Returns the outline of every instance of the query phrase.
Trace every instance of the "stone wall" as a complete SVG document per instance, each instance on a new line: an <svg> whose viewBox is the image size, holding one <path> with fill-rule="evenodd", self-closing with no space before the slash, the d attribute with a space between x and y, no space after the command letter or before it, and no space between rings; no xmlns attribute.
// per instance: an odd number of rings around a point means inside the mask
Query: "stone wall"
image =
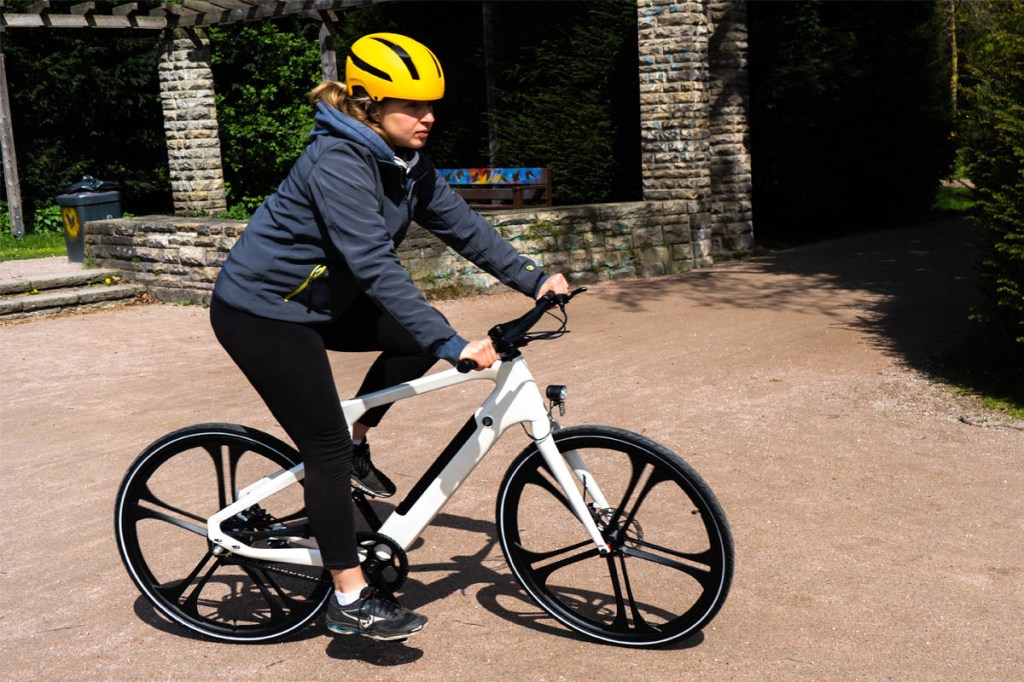
<svg viewBox="0 0 1024 682"><path fill-rule="evenodd" d="M541 210L506 211L488 216L494 226L522 253L542 263L549 272L564 272L575 285L621 278L646 277L686 271L696 265L684 206L674 206L672 202L636 202L632 203L591 205ZM145 285L152 296L162 301L208 303L215 278L229 251L245 227L245 222L210 218L146 217L92 221L85 225L85 250L88 263L120 269L124 280ZM421 227L413 226L398 253L417 284L431 298L447 298L502 289L496 280L462 258Z"/></svg>
<svg viewBox="0 0 1024 682"><path fill-rule="evenodd" d="M246 222L215 219L160 216L145 216L136 218L89 221L84 227L85 254L87 263L119 269L125 281L145 285L152 297L163 301L208 303L215 279L231 247L245 228Z"/></svg>

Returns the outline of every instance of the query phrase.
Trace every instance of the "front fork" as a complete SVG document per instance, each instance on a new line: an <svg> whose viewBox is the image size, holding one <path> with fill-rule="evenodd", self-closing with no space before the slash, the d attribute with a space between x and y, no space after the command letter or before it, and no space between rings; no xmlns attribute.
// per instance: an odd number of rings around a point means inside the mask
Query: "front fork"
<svg viewBox="0 0 1024 682"><path fill-rule="evenodd" d="M531 423L531 428L537 446L548 467L565 494L571 509L589 533L601 555L607 555L613 550L603 537L585 500L584 493L590 495L598 509L604 509L608 507L606 499L590 473L578 452L574 450L562 453L555 444L554 435L560 426L551 414L557 404L560 414L564 414L565 387L549 386L546 393L551 403L546 420ZM583 494L573 479L574 474L583 486ZM535 437L538 432L546 432L545 436L539 439Z"/></svg>

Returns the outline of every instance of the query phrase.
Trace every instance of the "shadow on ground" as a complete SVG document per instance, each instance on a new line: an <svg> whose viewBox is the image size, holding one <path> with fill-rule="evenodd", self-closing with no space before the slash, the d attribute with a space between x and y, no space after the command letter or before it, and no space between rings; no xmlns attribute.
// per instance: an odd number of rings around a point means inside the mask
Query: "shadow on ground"
<svg viewBox="0 0 1024 682"><path fill-rule="evenodd" d="M1005 377L978 376L978 364L987 364L978 345L980 331L970 318L983 302L979 286L978 266L982 236L966 218L954 218L834 240L757 257L729 266L685 273L682 277L701 281L694 296L700 305L822 314L834 317L838 325L866 332L875 347L938 379L1006 393L1005 385L990 387L984 383L1006 384ZM674 277L643 281L626 289L608 292L609 302L626 310L649 313L673 286ZM831 294L842 291L862 291L874 299L866 306L858 304L858 313L842 309ZM771 286L755 288L747 285L747 278L754 275L773 274ZM1010 387L1011 398L1024 403L1022 390L1015 391ZM820 295L807 297L808 288Z"/></svg>

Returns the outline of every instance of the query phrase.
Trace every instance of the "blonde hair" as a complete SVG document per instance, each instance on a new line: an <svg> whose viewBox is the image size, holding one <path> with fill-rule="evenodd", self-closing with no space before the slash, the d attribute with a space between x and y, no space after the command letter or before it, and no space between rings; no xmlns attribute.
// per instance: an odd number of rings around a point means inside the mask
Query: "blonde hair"
<svg viewBox="0 0 1024 682"><path fill-rule="evenodd" d="M380 135L389 146L394 147L389 137L379 123L371 118L368 113L376 104L362 88L357 88L352 95L348 95L346 83L337 81L324 81L314 88L309 94L310 103L321 103L334 108L366 125Z"/></svg>

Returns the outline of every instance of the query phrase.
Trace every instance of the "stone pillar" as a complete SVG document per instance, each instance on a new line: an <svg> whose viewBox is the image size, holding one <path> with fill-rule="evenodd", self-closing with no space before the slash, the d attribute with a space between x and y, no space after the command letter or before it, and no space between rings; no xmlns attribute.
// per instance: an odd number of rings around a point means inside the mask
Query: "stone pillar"
<svg viewBox="0 0 1024 682"><path fill-rule="evenodd" d="M754 242L751 199L752 189L748 115L749 97L747 58L748 46L745 2L712 0L709 7L712 30L709 43L710 86L711 179L712 187L710 207L714 254L752 251Z"/></svg>
<svg viewBox="0 0 1024 682"><path fill-rule="evenodd" d="M714 257L753 249L748 115L746 6L742 0L637 0L639 43L640 98L644 200L665 202L665 213L677 216L678 227L690 225L694 266L710 266Z"/></svg>
<svg viewBox="0 0 1024 682"><path fill-rule="evenodd" d="M165 35L158 69L169 160L169 167L175 214L180 215L213 215L227 210L214 95L214 85L210 62L210 47L205 35L194 29L176 29Z"/></svg>

